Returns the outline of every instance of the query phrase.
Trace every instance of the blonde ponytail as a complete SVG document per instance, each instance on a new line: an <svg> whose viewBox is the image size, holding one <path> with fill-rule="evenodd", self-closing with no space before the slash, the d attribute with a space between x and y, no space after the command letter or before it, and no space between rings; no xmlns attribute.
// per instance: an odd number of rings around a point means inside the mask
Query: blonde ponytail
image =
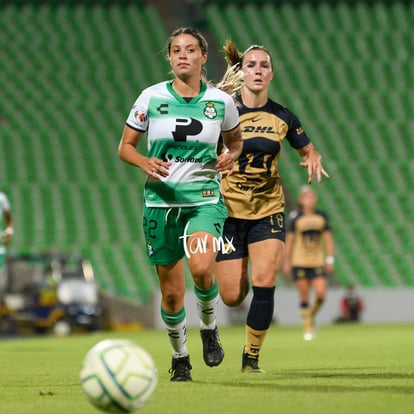
<svg viewBox="0 0 414 414"><path fill-rule="evenodd" d="M226 72L220 82L216 86L220 89L231 95L236 95L240 93L243 86L243 72L239 69L241 69L242 53L240 53L235 44L231 40L227 40L223 48L225 55L225 59L228 66Z"/></svg>

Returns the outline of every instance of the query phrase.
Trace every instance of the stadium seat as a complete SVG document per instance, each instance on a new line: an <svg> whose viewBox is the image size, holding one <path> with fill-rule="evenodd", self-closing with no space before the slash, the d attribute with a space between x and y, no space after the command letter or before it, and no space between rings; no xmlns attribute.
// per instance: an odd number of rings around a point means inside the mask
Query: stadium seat
<svg viewBox="0 0 414 414"><path fill-rule="evenodd" d="M0 77L0 124L4 145L0 157L1 177L8 185L16 222L16 235L11 252L53 250L75 251L90 255L97 270L97 276L105 289L127 297L131 295L136 300L147 300L148 291L140 299L140 275L147 281L155 278L154 271L146 262L144 249L136 244L141 241L139 218L142 194L142 176L121 162L117 155L117 147L127 114L141 89L166 77L168 72L168 64L161 53L168 33L155 8L138 2L92 2L88 4L80 1L75 4L64 1L54 4L34 1L5 2L1 5L0 22L2 28L1 45L4 52ZM124 254L125 246L135 246L136 256ZM133 265L134 259L139 265L141 273Z"/></svg>
<svg viewBox="0 0 414 414"><path fill-rule="evenodd" d="M155 7L143 2L98 2L88 3L64 1L51 5L44 1L8 1L0 6L2 69L0 73L0 128L3 146L0 155L0 181L13 202L16 230L11 252L59 249L80 252L92 258L98 279L105 290L146 302L156 284L154 270L147 264L140 218L144 175L119 160L116 153L126 116L140 90L152 83L165 79L170 71L163 50L168 32ZM276 76L271 88L271 96L297 113L315 145L323 154L325 166L332 177L317 188L321 206L330 215L337 242L336 278L342 284L356 283L365 286L414 286L414 271L412 229L414 201L410 193L414 165L407 155L414 153L414 141L410 138L414 130L411 51L414 8L410 2L317 2L293 1L289 2L225 1L214 0L203 6L207 26L215 39L210 50L220 50L226 39L232 39L243 50L253 43L266 45L273 54ZM286 145L280 163L289 209L293 208L298 189L306 180L306 172L300 168L298 154ZM187 272L186 281L189 287L192 282ZM146 149L144 140L139 149Z"/></svg>
<svg viewBox="0 0 414 414"><path fill-rule="evenodd" d="M363 2L333 4L329 2L284 2L280 4L248 5L237 6L233 3L208 6L206 12L208 25L219 45L229 36L242 48L254 43L264 44L273 54L276 76L270 91L272 98L286 105L298 115L316 146L324 155L324 164L333 178L317 188L321 207L330 215L337 242L336 278L343 284L355 283L365 286L387 286L412 285L414 270L413 262L407 258L412 244L407 228L414 220L409 193L412 171L406 156L414 151L412 140L408 138L413 127L412 118L413 107L412 80L409 59L412 41L411 27L414 23L413 4L405 2L388 3L379 1L371 3ZM284 149L280 164L287 199L294 202L297 190L305 178L297 168L298 159L292 151ZM246 16L254 23L246 25ZM288 210L296 206L289 204Z"/></svg>

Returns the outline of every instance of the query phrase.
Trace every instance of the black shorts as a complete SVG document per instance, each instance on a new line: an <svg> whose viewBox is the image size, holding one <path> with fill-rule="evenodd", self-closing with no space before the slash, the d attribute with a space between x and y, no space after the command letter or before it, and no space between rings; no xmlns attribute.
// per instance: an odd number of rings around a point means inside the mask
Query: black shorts
<svg viewBox="0 0 414 414"><path fill-rule="evenodd" d="M292 270L292 277L294 281L297 281L302 279L311 280L312 280L318 277L326 277L326 275L325 271L323 267L314 267L310 268L300 267L293 267Z"/></svg>
<svg viewBox="0 0 414 414"><path fill-rule="evenodd" d="M248 245L257 242L269 239L278 239L285 242L285 219L283 213L276 213L261 219L251 220L240 219L229 217L225 221L223 233L223 238L226 242L226 249L221 249L217 256L216 261L230 260L248 257Z"/></svg>

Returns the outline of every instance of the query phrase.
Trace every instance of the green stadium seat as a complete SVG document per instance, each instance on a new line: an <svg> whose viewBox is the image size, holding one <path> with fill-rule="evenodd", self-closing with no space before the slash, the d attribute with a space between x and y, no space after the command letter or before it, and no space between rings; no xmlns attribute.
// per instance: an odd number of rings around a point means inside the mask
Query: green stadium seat
<svg viewBox="0 0 414 414"><path fill-rule="evenodd" d="M411 49L414 6L409 3L395 2L391 4L354 2L355 4L322 2L310 5L300 2L275 5L269 3L261 7L248 6L238 7L233 4L207 7L208 24L218 43L222 43L225 35L232 34L232 39L242 45L256 43L264 44L274 53L277 78L271 88L271 96L297 113L313 141L323 154L325 165L332 176L331 183L318 187L321 206L330 214L338 243L337 278L343 284L350 282L368 286L382 285L392 287L411 283L414 266L401 252L408 252L412 245L410 232L405 230L408 221L413 221L412 201L407 195L413 170L406 161L408 153L414 153L414 143L408 138L414 125L411 121L413 109L412 78L407 59ZM303 181L303 176L297 172L297 158L287 149L281 158L280 168L288 200L296 200L294 195ZM245 24L247 14L255 24Z"/></svg>
<svg viewBox="0 0 414 414"><path fill-rule="evenodd" d="M143 3L107 2L71 5L65 0L51 7L46 2L2 3L0 12L2 63L0 74L0 129L3 147L0 153L0 180L11 194L16 222L16 235L12 248L14 252L59 249L79 251L91 257L101 286L107 291L146 302L157 284L153 268L147 264L140 220L144 175L118 160L117 147L128 111L142 88L166 78L170 68L163 55L168 30L154 7ZM411 186L413 167L407 154L414 153L413 128L414 97L412 90L411 48L414 6L407 2L337 3L330 1L307 4L303 1L281 2L235 1L225 2L217 0L204 5L207 24L215 41L209 48L219 50L229 37L243 50L252 43L263 44L272 51L277 76L271 88L271 96L297 113L316 146L323 152L325 165L333 178L317 188L321 204L330 215L338 243L337 278L341 284L355 283L365 286L414 286L413 239L408 223L413 221ZM294 203L297 190L306 180L306 173L298 167L299 157L295 151L285 147L280 162L286 197ZM189 287L192 283L187 271L186 281Z"/></svg>

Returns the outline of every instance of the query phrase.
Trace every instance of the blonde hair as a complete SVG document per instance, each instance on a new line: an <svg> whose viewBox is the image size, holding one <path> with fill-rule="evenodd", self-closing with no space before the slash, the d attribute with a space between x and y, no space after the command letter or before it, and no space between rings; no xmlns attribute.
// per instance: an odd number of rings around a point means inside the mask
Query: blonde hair
<svg viewBox="0 0 414 414"><path fill-rule="evenodd" d="M216 86L220 89L231 95L236 95L240 93L243 86L243 72L239 69L241 69L241 65L242 55L238 50L235 44L231 40L227 40L223 48L225 55L225 59L227 63L227 69L225 73L220 81Z"/></svg>

